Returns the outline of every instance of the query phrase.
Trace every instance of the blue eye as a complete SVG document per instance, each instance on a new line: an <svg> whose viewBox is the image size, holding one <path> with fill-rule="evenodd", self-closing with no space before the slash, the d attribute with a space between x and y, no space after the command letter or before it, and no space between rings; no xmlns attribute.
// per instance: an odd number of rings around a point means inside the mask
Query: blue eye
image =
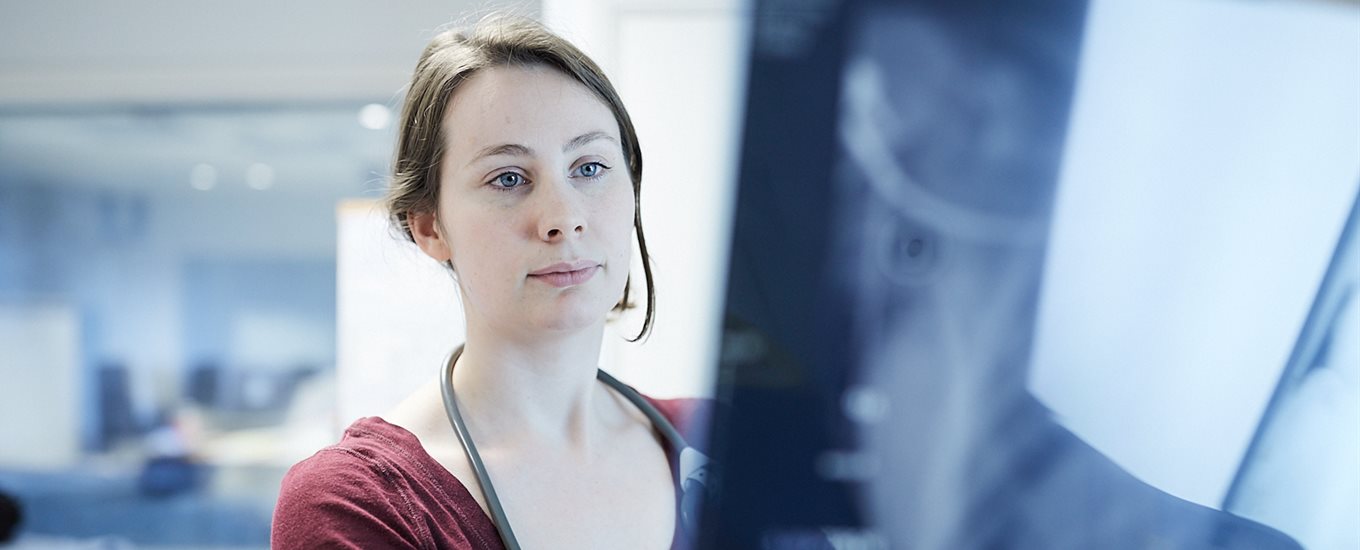
<svg viewBox="0 0 1360 550"><path fill-rule="evenodd" d="M599 162L589 162L577 167L576 172L582 177L593 179L599 177L603 171L610 168Z"/></svg>
<svg viewBox="0 0 1360 550"><path fill-rule="evenodd" d="M512 189L524 184L526 179L521 174L513 172L506 172L496 176L492 182L499 188L506 189Z"/></svg>

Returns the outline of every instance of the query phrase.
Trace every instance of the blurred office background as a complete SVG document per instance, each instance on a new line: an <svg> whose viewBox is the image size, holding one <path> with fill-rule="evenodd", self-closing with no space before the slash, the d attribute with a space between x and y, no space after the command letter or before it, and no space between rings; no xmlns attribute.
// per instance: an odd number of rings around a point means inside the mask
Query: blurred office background
<svg viewBox="0 0 1360 550"><path fill-rule="evenodd" d="M0 0L0 488L22 506L19 547L266 547L273 500L285 468L332 441L354 418L381 413L433 373L462 330L450 279L389 233L379 207L401 89L424 43L446 24L498 6L493 2L232 2L136 0L116 3ZM1355 287L1356 256L1333 260L1360 181L1360 9L1356 3L1319 0L1096 0L1090 7L1037 327L1030 388L1069 428L1141 479L1185 499L1224 509L1235 484L1234 509L1327 549L1358 541L1352 511L1360 510L1360 423L1353 299L1319 298L1327 272ZM655 336L639 346L608 337L603 365L655 396L712 395L752 6L737 0L547 0L504 5L543 20L597 58L617 84L635 119L647 159L642 211L656 264L659 305ZM1331 345L1295 351L1302 328L1326 299ZM1332 481L1281 496L1269 481L1305 465ZM1338 521L1296 516L1293 503L1326 498ZM1305 385L1286 366L1310 359L1324 375ZM1286 457L1248 475L1242 466L1248 455ZM1285 421L1266 423L1267 410L1284 410ZM619 322L621 335L636 330L636 317Z"/></svg>

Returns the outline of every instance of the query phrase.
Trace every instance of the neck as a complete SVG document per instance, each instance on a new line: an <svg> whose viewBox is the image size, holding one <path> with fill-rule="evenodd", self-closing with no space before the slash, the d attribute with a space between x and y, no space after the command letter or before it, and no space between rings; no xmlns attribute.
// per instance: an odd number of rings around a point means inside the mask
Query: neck
<svg viewBox="0 0 1360 550"><path fill-rule="evenodd" d="M517 338L470 323L463 352L455 364L453 382L461 412L468 421L475 438L481 446L517 446L543 443L589 450L592 432L600 417L600 386L595 381L603 331L603 320L596 325L576 332L529 338Z"/></svg>

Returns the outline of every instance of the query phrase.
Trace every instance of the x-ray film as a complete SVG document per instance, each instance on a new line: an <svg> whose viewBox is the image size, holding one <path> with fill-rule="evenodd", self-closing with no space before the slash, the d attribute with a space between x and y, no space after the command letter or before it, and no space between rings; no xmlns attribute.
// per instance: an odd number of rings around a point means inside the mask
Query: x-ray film
<svg viewBox="0 0 1360 550"><path fill-rule="evenodd" d="M718 391L719 408L712 433L719 491L705 509L702 548L1293 548L1295 543L1272 529L1172 497L1134 478L1058 425L1026 389L1035 314L1086 9L1084 0L1032 2L862 1L768 0L757 5Z"/></svg>

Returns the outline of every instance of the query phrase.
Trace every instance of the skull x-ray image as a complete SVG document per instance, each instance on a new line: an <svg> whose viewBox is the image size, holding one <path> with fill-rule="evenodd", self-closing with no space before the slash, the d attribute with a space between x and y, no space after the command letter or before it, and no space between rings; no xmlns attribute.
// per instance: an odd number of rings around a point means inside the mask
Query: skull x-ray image
<svg viewBox="0 0 1360 550"><path fill-rule="evenodd" d="M718 389L719 407L712 433L720 490L705 509L703 547L731 548L1061 549L1066 548L1296 548L1298 543L1271 527L1174 497L1137 479L1058 424L1026 387L1045 254L1087 8L1084 0L1036 2L854 1L839 3L771 0L758 2Z"/></svg>

